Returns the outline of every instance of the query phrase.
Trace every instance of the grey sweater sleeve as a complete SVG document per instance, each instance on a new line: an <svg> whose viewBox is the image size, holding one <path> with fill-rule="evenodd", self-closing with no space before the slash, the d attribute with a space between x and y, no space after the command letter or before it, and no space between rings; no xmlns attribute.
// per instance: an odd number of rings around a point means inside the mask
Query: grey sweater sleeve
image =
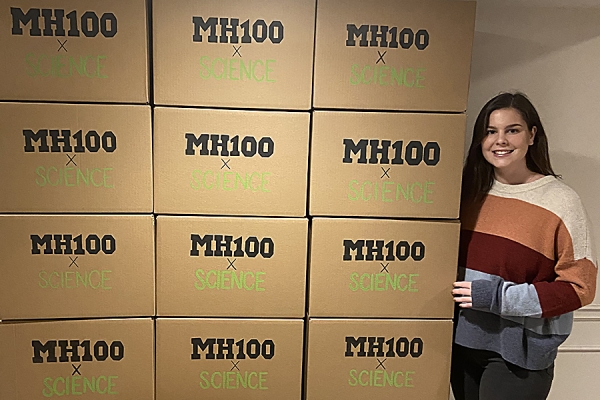
<svg viewBox="0 0 600 400"><path fill-rule="evenodd" d="M472 283L471 293L473 308L479 310L491 312L500 316L515 317L529 317L540 318L542 314L542 310L535 286L527 283L521 284L506 281L498 277L493 277L493 280L474 280Z"/></svg>

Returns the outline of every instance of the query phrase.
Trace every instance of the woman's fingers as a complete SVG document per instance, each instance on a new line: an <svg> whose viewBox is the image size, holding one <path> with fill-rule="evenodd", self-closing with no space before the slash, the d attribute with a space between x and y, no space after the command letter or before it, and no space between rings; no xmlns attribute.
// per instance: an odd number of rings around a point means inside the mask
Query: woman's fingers
<svg viewBox="0 0 600 400"><path fill-rule="evenodd" d="M463 288L456 288L452 290L452 294L456 296L470 296L471 294L471 289Z"/></svg>
<svg viewBox="0 0 600 400"><path fill-rule="evenodd" d="M471 282L463 281L457 281L459 282L454 282L453 285L456 288L466 288L471 289Z"/></svg>
<svg viewBox="0 0 600 400"><path fill-rule="evenodd" d="M472 308L471 286L471 282L460 281L453 284L454 288L452 291L453 297L454 295L454 300L460 307L465 308Z"/></svg>
<svg viewBox="0 0 600 400"><path fill-rule="evenodd" d="M461 296L459 297L454 297L454 300L460 307L465 308L472 308L472 298L470 297L465 296Z"/></svg>
<svg viewBox="0 0 600 400"><path fill-rule="evenodd" d="M472 298L467 296L460 296L458 297L454 297L454 301L458 303L472 303Z"/></svg>

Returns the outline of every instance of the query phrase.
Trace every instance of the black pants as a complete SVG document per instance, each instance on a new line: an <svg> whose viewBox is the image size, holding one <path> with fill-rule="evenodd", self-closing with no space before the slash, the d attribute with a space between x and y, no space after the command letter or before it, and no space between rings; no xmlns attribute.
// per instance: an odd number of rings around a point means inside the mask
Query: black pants
<svg viewBox="0 0 600 400"><path fill-rule="evenodd" d="M456 400L546 400L550 390L554 372L554 366L541 370L531 371L506 362L496 352L469 349L458 345L454 345L452 362L451 381L453 393Z"/></svg>

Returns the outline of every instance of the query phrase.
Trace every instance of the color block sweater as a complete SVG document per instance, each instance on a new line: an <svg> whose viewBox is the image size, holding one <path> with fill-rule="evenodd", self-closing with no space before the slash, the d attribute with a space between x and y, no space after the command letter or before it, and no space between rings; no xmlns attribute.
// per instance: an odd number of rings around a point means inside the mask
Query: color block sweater
<svg viewBox="0 0 600 400"><path fill-rule="evenodd" d="M466 208L461 211L462 226L459 265L459 279L472 282L472 309L459 309L456 323L455 342L466 347L497 352L504 360L530 370L545 369L551 365L556 357L558 347L570 334L573 322L573 311L592 302L596 288L597 265L594 255L589 221L579 197L573 190L553 176L547 176L530 183L515 185L502 184L496 181L479 210Z"/></svg>

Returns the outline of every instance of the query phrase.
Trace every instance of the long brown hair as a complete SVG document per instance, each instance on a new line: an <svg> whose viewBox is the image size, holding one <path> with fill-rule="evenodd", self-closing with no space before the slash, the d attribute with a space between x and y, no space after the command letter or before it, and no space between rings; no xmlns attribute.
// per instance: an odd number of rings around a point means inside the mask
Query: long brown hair
<svg viewBox="0 0 600 400"><path fill-rule="evenodd" d="M529 170L544 175L559 177L552 169L549 157L547 137L538 113L532 103L523 93L516 92L514 93L502 93L489 100L482 108L475 122L472 140L466 161L463 169L462 192L462 203L478 204L482 201L491 188L494 180L494 173L493 166L486 161L483 155L481 146L487 132L490 116L495 110L511 108L519 112L530 131L536 126L537 131L535 135L533 145L529 146L526 156L526 165Z"/></svg>

